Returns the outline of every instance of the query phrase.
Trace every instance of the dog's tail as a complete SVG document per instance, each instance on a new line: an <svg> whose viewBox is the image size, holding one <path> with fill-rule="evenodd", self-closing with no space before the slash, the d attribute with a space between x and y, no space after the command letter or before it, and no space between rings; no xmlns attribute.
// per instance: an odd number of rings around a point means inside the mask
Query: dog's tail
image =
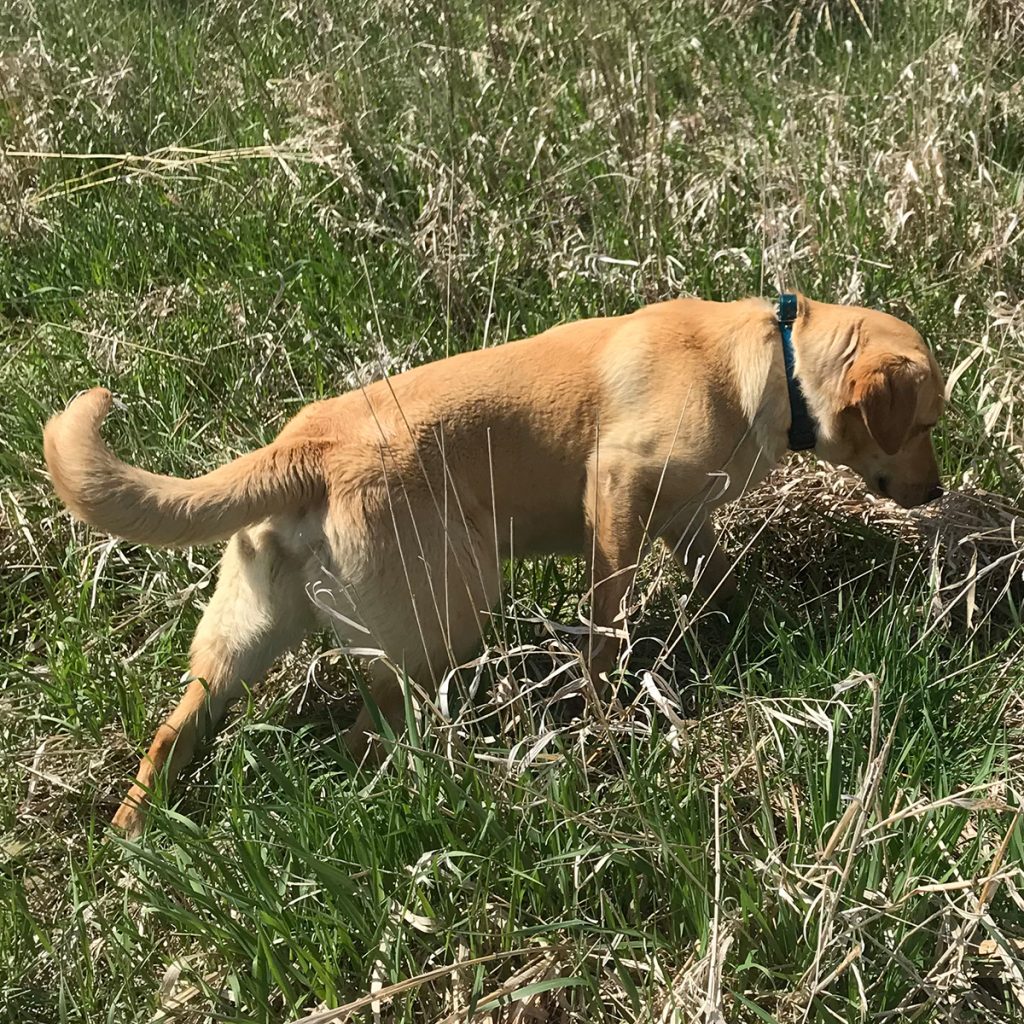
<svg viewBox="0 0 1024 1024"><path fill-rule="evenodd" d="M227 538L239 529L273 514L300 507L325 493L322 442L273 443L192 480L150 473L120 461L101 439L99 429L113 402L108 390L96 387L73 400L64 412L53 417L44 428L44 455L55 489L64 503L77 518L103 531L134 542L173 547L210 543Z"/></svg>

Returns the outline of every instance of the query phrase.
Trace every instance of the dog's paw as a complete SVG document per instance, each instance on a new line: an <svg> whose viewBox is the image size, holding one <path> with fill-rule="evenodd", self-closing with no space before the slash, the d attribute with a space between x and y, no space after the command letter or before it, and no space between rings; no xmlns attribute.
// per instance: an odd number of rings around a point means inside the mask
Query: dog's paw
<svg viewBox="0 0 1024 1024"><path fill-rule="evenodd" d="M142 834L144 822L144 794L141 799L129 794L119 808L112 820L112 825L124 832L126 839L136 839Z"/></svg>

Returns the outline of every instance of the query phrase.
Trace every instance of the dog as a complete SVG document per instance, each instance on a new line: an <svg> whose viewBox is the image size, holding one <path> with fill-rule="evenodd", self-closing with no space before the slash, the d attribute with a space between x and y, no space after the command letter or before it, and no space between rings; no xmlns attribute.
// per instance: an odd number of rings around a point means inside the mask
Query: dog
<svg viewBox="0 0 1024 1024"><path fill-rule="evenodd" d="M402 678L435 688L447 670L472 656L499 592L503 561L520 556L583 554L589 564L593 626L581 652L592 680L605 680L615 663L625 601L646 543L663 540L702 596L728 599L737 591L730 564L718 547L710 513L762 479L794 447L858 472L870 490L911 508L943 494L931 434L945 404L942 373L917 330L879 310L827 304L789 293L775 305L761 298L722 303L683 298L649 305L631 314L570 322L529 338L436 361L303 408L270 444L193 480L153 474L120 461L99 437L112 395L100 387L78 396L44 428L44 453L55 491L77 519L130 542L177 547L227 541L216 588L192 640L188 691L158 732L113 823L136 835L159 772L172 781L231 702L312 629L330 624L344 641L380 654L368 667L371 701L396 734L404 716ZM344 738L354 757L364 757L377 719L367 705Z"/></svg>

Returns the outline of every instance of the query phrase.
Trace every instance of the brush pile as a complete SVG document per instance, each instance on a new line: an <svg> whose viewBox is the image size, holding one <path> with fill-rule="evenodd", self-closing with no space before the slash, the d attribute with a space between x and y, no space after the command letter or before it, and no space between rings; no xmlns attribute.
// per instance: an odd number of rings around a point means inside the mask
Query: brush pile
<svg viewBox="0 0 1024 1024"><path fill-rule="evenodd" d="M817 560L844 538L889 539L898 548L915 550L929 561L933 591L932 614L941 618L960 608L969 628L1009 599L1009 612L1020 598L1024 576L1024 510L1006 496L975 488L948 491L941 500L909 510L868 494L858 477L832 468L801 461L773 474L765 485L751 492L724 513L722 524L734 541L757 544L760 548L768 545L784 561L795 565Z"/></svg>

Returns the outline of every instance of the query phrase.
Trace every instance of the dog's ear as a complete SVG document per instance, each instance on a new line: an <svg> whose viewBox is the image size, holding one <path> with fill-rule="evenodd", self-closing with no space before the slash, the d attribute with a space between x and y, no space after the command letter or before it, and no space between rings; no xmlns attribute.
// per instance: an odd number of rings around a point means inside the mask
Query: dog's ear
<svg viewBox="0 0 1024 1024"><path fill-rule="evenodd" d="M860 414L867 429L880 448L888 455L895 454L902 446L915 419L921 373L910 360L890 357L885 359L859 359L850 370L851 404Z"/></svg>

